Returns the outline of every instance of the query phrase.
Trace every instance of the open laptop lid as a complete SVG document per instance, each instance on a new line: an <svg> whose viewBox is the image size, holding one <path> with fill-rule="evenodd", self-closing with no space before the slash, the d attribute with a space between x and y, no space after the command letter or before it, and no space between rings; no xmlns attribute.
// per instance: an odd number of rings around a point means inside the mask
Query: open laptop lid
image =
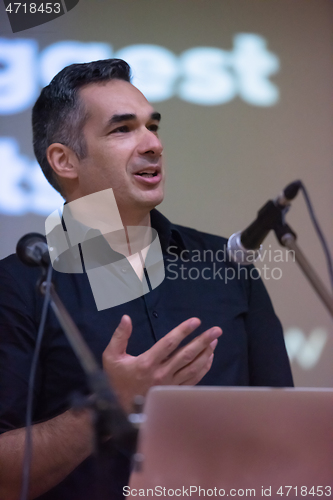
<svg viewBox="0 0 333 500"><path fill-rule="evenodd" d="M140 470L133 471L129 486L124 490L125 498L134 496L168 498L234 497L271 498L279 499L290 498L333 498L333 389L298 389L187 387L156 387L149 392L145 406L146 420L140 431L139 452L143 454L143 461Z"/></svg>

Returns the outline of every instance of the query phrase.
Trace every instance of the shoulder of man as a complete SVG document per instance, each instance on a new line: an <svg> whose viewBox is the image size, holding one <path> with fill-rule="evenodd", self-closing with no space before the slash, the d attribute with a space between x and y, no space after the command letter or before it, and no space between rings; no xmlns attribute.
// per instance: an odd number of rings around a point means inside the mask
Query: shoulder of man
<svg viewBox="0 0 333 500"><path fill-rule="evenodd" d="M30 286L31 283L36 283L37 280L40 274L40 268L36 267L30 267L22 263L19 259L16 254L12 254L0 260L0 277L3 278L12 279L14 283L20 284L23 286Z"/></svg>
<svg viewBox="0 0 333 500"><path fill-rule="evenodd" d="M172 224L172 228L180 233L185 243L187 242L191 246L199 246L203 248L223 249L227 246L227 238L209 233L201 231L188 227L176 224Z"/></svg>
<svg viewBox="0 0 333 500"><path fill-rule="evenodd" d="M164 246L171 241L177 240L180 245L184 247L184 249L197 249L202 250L206 249L221 250L225 249L227 242L226 238L201 231L181 225L172 223L161 213L155 209L151 213L152 227L156 229L162 241L162 246Z"/></svg>
<svg viewBox="0 0 333 500"><path fill-rule="evenodd" d="M39 320L42 304L42 297L37 291L37 282L41 274L40 269L27 266L20 262L17 256L14 254L0 260L0 323L3 329L7 325L22 324L27 321L37 325Z"/></svg>

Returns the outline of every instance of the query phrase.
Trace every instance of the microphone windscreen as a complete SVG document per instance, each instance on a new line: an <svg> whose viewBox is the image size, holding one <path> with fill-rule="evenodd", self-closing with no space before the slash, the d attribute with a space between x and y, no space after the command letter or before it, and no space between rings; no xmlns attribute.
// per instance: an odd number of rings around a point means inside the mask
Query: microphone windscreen
<svg viewBox="0 0 333 500"><path fill-rule="evenodd" d="M42 264L44 260L43 258L46 251L48 254L48 248L45 236L39 233L28 233L21 238L18 242L16 248L16 253L19 259L25 264L29 266L38 266Z"/></svg>

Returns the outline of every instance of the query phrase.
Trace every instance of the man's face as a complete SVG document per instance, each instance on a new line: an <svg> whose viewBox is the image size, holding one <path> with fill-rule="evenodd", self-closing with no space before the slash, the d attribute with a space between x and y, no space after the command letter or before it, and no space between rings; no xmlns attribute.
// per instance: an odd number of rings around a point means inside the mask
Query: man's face
<svg viewBox="0 0 333 500"><path fill-rule="evenodd" d="M164 196L164 171L162 161L162 145L158 137L159 114L155 112L141 92L129 83L121 80L113 80L109 82L89 85L80 90L80 97L84 101L88 115L83 131L84 136L87 146L87 156L80 162L78 175L80 197L109 188L113 189L119 210L122 216L130 216L133 211L142 214L147 213L162 201Z"/></svg>

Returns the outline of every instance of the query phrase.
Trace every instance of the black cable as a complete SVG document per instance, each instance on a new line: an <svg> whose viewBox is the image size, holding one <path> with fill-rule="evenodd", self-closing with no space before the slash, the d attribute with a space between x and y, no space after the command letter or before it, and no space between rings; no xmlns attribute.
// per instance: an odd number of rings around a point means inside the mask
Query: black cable
<svg viewBox="0 0 333 500"><path fill-rule="evenodd" d="M326 241L322 231L320 227L314 212L310 198L306 189L302 181L299 181L306 203L310 216L318 236L321 242L325 255L332 288L333 290L333 271L332 258Z"/></svg>
<svg viewBox="0 0 333 500"><path fill-rule="evenodd" d="M22 484L20 500L27 500L28 496L32 449L32 423L33 401L33 394L36 370L43 336L47 312L50 299L50 291L52 272L52 265L50 264L48 268L46 282L46 288L42 310L41 319L38 330L35 349L33 356L29 377L26 416L26 432L22 476Z"/></svg>

